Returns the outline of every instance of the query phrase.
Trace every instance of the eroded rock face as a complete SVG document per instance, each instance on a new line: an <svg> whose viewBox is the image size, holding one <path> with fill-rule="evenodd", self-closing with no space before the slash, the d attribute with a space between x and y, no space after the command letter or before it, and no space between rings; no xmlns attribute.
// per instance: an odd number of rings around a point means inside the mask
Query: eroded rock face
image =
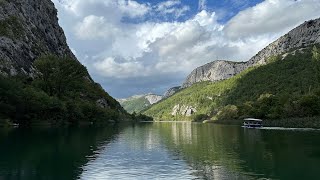
<svg viewBox="0 0 320 180"><path fill-rule="evenodd" d="M58 24L57 11L53 3L49 0L2 0L0 3L0 25L1 29L0 34L0 73L3 75L16 75L20 73L26 74L30 76L34 76L35 70L32 66L32 62L41 55L46 54L54 54L61 57L64 56L69 56L75 59L75 57L69 48L66 42L66 38L62 29Z"/></svg>
<svg viewBox="0 0 320 180"><path fill-rule="evenodd" d="M217 61L212 62L197 68L191 72L191 73L187 78L183 84L181 88L185 88L190 86L195 83L205 81L218 81L222 80L227 79L241 72L247 68L248 68L247 64L243 62L234 62L221 60L217 60Z"/></svg>
<svg viewBox="0 0 320 180"><path fill-rule="evenodd" d="M312 45L313 44L320 43L320 18L317 18L319 19L307 21L299 26L295 28L288 33L272 43L263 49L259 52L247 62L248 66L260 65L268 63L266 62L267 58L273 56L281 54L289 51L293 49L297 49Z"/></svg>
<svg viewBox="0 0 320 180"><path fill-rule="evenodd" d="M163 97L159 95L151 94L146 95L145 97L149 102L151 105L156 103L160 101L160 99L161 101Z"/></svg>
<svg viewBox="0 0 320 180"><path fill-rule="evenodd" d="M178 87L173 87L166 91L163 97L163 98L167 98L171 96L181 89L181 86L176 86Z"/></svg>
<svg viewBox="0 0 320 180"><path fill-rule="evenodd" d="M195 113L197 112L196 108L195 108L191 106L184 105L180 106L180 104L178 104L174 106L171 113L172 116L177 116L179 114L183 116L189 117Z"/></svg>
<svg viewBox="0 0 320 180"><path fill-rule="evenodd" d="M320 43L320 17L319 19L307 21L272 43L263 49L254 56L247 62L241 62L219 61L214 61L203 66L199 67L192 71L190 75L187 77L182 86L182 88L188 87L195 83L203 81L218 81L227 79L237 74L250 67L260 65L266 64L269 57L282 54L295 49L299 49L315 44Z"/></svg>

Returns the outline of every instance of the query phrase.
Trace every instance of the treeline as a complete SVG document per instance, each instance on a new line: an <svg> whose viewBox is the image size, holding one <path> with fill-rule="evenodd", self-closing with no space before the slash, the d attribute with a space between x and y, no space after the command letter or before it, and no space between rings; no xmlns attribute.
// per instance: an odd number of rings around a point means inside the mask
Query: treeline
<svg viewBox="0 0 320 180"><path fill-rule="evenodd" d="M111 121L118 121L129 117L119 104L102 89L99 84L94 83L90 78L85 67L73 59L69 58L62 58L52 55L49 55L38 58L33 64L40 73L35 79L23 76L7 77L0 76L0 120L2 124L9 123L17 123L21 125L28 125L40 123L45 123L57 125L85 123L107 123Z"/></svg>

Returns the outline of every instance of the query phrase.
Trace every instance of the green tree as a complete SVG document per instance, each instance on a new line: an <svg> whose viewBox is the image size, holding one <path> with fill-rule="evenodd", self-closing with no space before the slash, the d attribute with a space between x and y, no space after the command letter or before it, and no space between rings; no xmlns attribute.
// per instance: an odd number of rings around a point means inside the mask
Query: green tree
<svg viewBox="0 0 320 180"><path fill-rule="evenodd" d="M312 59L314 63L314 69L315 69L318 82L319 84L320 82L320 51L315 45L312 50Z"/></svg>
<svg viewBox="0 0 320 180"><path fill-rule="evenodd" d="M41 83L44 91L45 91L50 95L56 95L59 97L65 93L65 91L70 90L78 83L85 80L85 76L87 76L87 72L85 67L75 60L70 58L60 58L53 55L43 56L36 60L34 64L38 70L42 73L41 77L42 81Z"/></svg>

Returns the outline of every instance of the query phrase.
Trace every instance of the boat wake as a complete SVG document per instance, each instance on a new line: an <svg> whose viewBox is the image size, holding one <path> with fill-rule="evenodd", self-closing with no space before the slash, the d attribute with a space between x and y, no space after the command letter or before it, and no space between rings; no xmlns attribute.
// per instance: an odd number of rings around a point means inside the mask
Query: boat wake
<svg viewBox="0 0 320 180"><path fill-rule="evenodd" d="M293 128L277 127L262 127L258 129L265 130L277 130L292 131L319 131L320 133L320 129L310 128Z"/></svg>

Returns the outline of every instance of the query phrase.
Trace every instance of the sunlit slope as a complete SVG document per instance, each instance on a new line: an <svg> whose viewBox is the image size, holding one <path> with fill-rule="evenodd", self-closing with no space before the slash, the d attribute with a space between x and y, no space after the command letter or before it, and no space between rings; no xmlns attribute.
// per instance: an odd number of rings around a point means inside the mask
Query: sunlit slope
<svg viewBox="0 0 320 180"><path fill-rule="evenodd" d="M318 63L312 60L312 46L305 49L292 51L288 56L270 57L267 65L251 68L229 79L218 82L204 82L195 84L156 104L147 109L144 114L154 117L157 120L176 120L197 119L200 115L208 118L217 119L233 119L248 116L252 116L260 118L276 118L313 116L318 115L318 111L313 110L313 106L317 106L319 85L317 77L318 71L316 68ZM177 116L172 115L174 106L179 105L192 106L196 108L196 112L190 117L186 117L177 112Z"/></svg>
<svg viewBox="0 0 320 180"><path fill-rule="evenodd" d="M136 112L137 113L138 113L144 109L148 106L150 106L150 103L144 96L139 98L129 100L122 103L120 103L125 110L130 113Z"/></svg>

